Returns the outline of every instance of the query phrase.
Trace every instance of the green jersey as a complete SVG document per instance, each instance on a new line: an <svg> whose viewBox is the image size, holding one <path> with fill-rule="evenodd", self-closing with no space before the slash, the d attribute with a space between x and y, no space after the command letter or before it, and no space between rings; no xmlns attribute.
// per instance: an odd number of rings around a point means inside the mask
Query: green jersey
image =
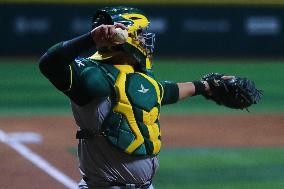
<svg viewBox="0 0 284 189"><path fill-rule="evenodd" d="M108 99L111 103L111 108L102 122L102 125L99 131L88 131L96 134L100 133L106 137L111 144L128 154L137 155L155 155L160 151L161 145L161 134L159 120L161 104L165 104L175 102L178 96L176 84L167 82L159 83L153 78L141 72L135 71L131 65L113 65L105 64L89 59L77 59L71 66L72 74L70 74L70 88L64 92L67 95L77 104L87 104L92 103L94 99ZM165 91L168 92L165 96Z"/></svg>

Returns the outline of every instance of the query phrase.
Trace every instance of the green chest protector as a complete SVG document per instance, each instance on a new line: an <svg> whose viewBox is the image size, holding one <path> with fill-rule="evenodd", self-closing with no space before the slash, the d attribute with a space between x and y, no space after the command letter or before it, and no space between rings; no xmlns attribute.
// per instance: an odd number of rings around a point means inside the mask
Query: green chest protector
<svg viewBox="0 0 284 189"><path fill-rule="evenodd" d="M161 146L161 134L159 120L159 116L163 91L163 90L159 83L149 76L140 72L135 72L131 66L127 65L111 65L96 63L97 65L108 79L115 92L112 98L112 107L109 113L103 123L103 129L104 135L108 140L111 143L128 154L137 155L154 155L159 153Z"/></svg>

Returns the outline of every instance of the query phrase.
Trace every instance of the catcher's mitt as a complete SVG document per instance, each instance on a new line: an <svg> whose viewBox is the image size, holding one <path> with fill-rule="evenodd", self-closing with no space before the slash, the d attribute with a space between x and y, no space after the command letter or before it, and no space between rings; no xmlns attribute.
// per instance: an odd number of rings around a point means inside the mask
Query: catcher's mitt
<svg viewBox="0 0 284 189"><path fill-rule="evenodd" d="M212 94L203 94L203 96L216 102L217 104L226 106L232 108L239 109L243 109L248 107L259 102L262 94L261 90L256 89L254 82L247 79L248 78L233 77L228 79L226 78L221 78L225 75L223 74L215 73L211 73L202 77L202 80L207 81L210 87L211 93Z"/></svg>

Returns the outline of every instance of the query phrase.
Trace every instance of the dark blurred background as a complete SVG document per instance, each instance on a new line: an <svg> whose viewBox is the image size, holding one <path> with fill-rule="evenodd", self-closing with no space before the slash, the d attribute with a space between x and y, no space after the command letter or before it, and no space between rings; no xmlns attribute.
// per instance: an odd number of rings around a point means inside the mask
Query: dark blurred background
<svg viewBox="0 0 284 189"><path fill-rule="evenodd" d="M129 6L134 6L142 9L151 21L151 30L157 34L157 47L156 55L173 56L236 56L240 57L249 56L282 56L284 39L283 35L284 9L284 2L280 1L273 2L251 1L242 2L226 0L209 2L205 1L179 0L174 2L162 0L156 2L144 1L79 1L74 4L74 1L31 1L32 3L17 1L19 3L0 3L0 22L1 34L0 39L2 43L0 47L0 55L37 55L42 53L46 49L56 42L82 34L90 30L91 19L96 9L106 6L124 5ZM102 4L102 2L112 2Z"/></svg>

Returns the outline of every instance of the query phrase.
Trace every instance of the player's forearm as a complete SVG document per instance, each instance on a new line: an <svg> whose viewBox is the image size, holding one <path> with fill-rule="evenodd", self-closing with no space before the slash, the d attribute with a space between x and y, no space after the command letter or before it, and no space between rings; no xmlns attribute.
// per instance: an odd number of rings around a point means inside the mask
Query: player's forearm
<svg viewBox="0 0 284 189"><path fill-rule="evenodd" d="M177 83L179 90L179 100L185 99L186 98L190 96L193 96L195 93L195 87L193 83L191 82L187 82L183 83Z"/></svg>
<svg viewBox="0 0 284 189"><path fill-rule="evenodd" d="M63 42L57 44L52 47L41 57L40 62L40 68L42 72L46 75L56 69L64 68L72 63L74 59L78 57L82 53L87 51L95 47L95 46L99 48L113 46L119 44L117 41L113 40L113 38L116 34L115 29L119 28L124 29L128 28L122 24L117 23L113 25L102 25L95 28L93 30L86 34L70 40Z"/></svg>
<svg viewBox="0 0 284 189"><path fill-rule="evenodd" d="M45 73L46 72L50 71L53 69L59 69L63 67L65 67L72 63L72 61L82 53L92 48L95 44L92 38L91 33L88 33L73 39L67 41L61 42L51 47L41 58L39 63L41 71Z"/></svg>
<svg viewBox="0 0 284 189"><path fill-rule="evenodd" d="M179 100L182 100L188 97L200 94L203 92L205 92L210 93L210 89L208 83L206 81L202 81L200 84L200 81L196 81L198 82L191 82L177 83L179 90Z"/></svg>

